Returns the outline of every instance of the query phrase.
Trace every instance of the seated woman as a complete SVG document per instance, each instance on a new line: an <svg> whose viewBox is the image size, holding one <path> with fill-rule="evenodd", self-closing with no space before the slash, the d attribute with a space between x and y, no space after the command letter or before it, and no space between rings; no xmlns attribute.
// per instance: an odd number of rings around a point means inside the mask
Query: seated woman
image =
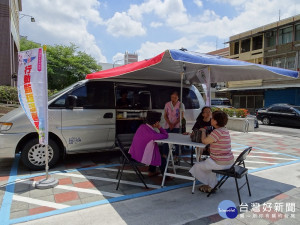
<svg viewBox="0 0 300 225"><path fill-rule="evenodd" d="M211 126L211 122L212 112L210 107L208 106L204 106L201 111L201 112L198 116L196 120L196 122L193 127L192 130L203 128L207 128Z"/></svg>
<svg viewBox="0 0 300 225"><path fill-rule="evenodd" d="M168 133L161 127L160 122L162 113L157 112L152 112L148 111L146 119L146 124L142 124L137 130L133 139L129 152L132 158L139 162L149 165L149 176L157 175L156 171L156 166L160 166L161 172L163 174L166 164L166 154L161 154L157 143L153 141L168 138ZM159 132L154 129L157 128Z"/></svg>
<svg viewBox="0 0 300 225"><path fill-rule="evenodd" d="M195 123L192 129L193 131L191 135L191 136L194 135L194 130L198 130L201 128L205 128L206 130L206 134L210 134L213 129L212 125L211 127L211 122L212 112L210 107L208 106L204 106L201 111L201 112L197 118ZM205 155L209 155L209 145L208 145L203 149L201 150L200 155L204 154Z"/></svg>
<svg viewBox="0 0 300 225"><path fill-rule="evenodd" d="M221 170L230 168L234 162L234 157L231 150L231 141L229 131L225 127L226 123L227 125L228 118L227 114L222 111L215 111L212 115L211 124L215 129L207 136L204 128L199 129L202 131L202 135L201 139L203 144L210 144L210 158L195 164L189 171L196 179L203 183L199 188L200 191L205 192L210 192L215 185L216 185L218 181L215 173L212 172L212 170Z"/></svg>

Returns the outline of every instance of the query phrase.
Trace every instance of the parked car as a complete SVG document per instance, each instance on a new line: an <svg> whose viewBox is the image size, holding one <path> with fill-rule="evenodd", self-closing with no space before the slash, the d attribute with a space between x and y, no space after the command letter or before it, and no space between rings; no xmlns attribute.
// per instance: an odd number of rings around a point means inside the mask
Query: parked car
<svg viewBox="0 0 300 225"><path fill-rule="evenodd" d="M211 101L211 105L212 107L225 108L232 108L230 101L228 98L212 98Z"/></svg>
<svg viewBox="0 0 300 225"><path fill-rule="evenodd" d="M257 118L262 121L263 124L268 125L273 124L277 124L295 126L300 126L300 106L296 106L288 104L274 104L267 108L259 109L257 112Z"/></svg>

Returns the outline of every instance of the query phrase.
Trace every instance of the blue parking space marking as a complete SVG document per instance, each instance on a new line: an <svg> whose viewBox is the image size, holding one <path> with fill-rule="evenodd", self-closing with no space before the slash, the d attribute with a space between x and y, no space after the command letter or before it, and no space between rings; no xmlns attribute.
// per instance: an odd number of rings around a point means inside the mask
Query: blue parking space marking
<svg viewBox="0 0 300 225"><path fill-rule="evenodd" d="M234 150L236 150L243 149L248 147L252 147L259 150L267 152L274 153L274 151L269 150L257 147L249 146L241 144L235 143L231 143L237 145L243 146L245 147L238 148L234 148ZM286 156L298 159L300 159L300 157L284 153L278 152L276 152L277 154Z"/></svg>
<svg viewBox="0 0 300 225"><path fill-rule="evenodd" d="M92 167L84 168L73 169L67 170L55 171L49 172L49 175L52 175L58 173L66 173L82 171L94 169L101 168L106 168L120 166L120 164L111 164L107 165L104 165ZM37 174L22 176L17 177L17 179L19 179L23 180L45 175L45 173L39 173Z"/></svg>
<svg viewBox="0 0 300 225"><path fill-rule="evenodd" d="M274 168L283 166L288 165L299 163L300 163L300 159L298 160L289 162L281 163L275 165L269 166L264 167L250 170L247 172L252 173L260 171Z"/></svg>
<svg viewBox="0 0 300 225"><path fill-rule="evenodd" d="M13 197L15 185L15 181L17 178L17 174L18 166L20 158L20 154L16 154L11 171L9 177L8 181L8 185L6 186L6 190L3 199L2 204L0 210L1 225L7 225L11 223L9 221L10 217L10 211Z"/></svg>
<svg viewBox="0 0 300 225"><path fill-rule="evenodd" d="M278 152L276 152L277 154L282 155L293 158L298 159L298 160L293 161L289 162L279 163L275 165L267 166L259 168L249 170L249 171L247 172L252 173L265 170L279 167L293 164L300 163L300 157L284 153ZM244 146L240 148L236 148L233 150L245 149L243 148L251 147L246 145L235 143L231 143L233 144L241 146ZM257 147L254 147L255 149L260 150L265 152L274 153L274 151L269 150Z"/></svg>
<svg viewBox="0 0 300 225"><path fill-rule="evenodd" d="M10 210L13 199L15 183L16 179L22 179L22 180L45 175L45 173L38 173L33 175L23 176L17 176L17 170L20 157L21 156L17 156L13 164L8 182L2 204L0 211L1 224L5 225L19 223L42 218L44 217L56 215L63 213L79 210L95 206L107 204L147 196L185 187L192 186L192 182L189 182L148 191L116 197L88 203L55 210L51 211L30 216L23 217L10 220ZM293 158L299 159L291 162L279 163L275 165L254 169L249 170L249 173L252 173L264 170L297 163L300 163L300 157L278 152L276 153ZM89 170L100 168L106 168L119 166L121 164L113 164L109 165L104 165L92 167L85 168L71 169L69 170L53 171L48 174L64 173L68 173ZM241 150L249 146L246 145L231 143L242 147L233 148L233 150ZM265 152L275 153L272 151L255 147L255 148Z"/></svg>
<svg viewBox="0 0 300 225"><path fill-rule="evenodd" d="M111 203L127 200L146 196L160 193L185 187L192 186L194 182L187 182L187 183L176 185L166 187L149 191L137 193L135 194L127 195L99 201L92 202L90 203L73 206L67 208L55 210L31 216L23 217L15 219L10 220L8 224L14 224L42 218L44 217L56 215L63 213L79 210L95 206Z"/></svg>

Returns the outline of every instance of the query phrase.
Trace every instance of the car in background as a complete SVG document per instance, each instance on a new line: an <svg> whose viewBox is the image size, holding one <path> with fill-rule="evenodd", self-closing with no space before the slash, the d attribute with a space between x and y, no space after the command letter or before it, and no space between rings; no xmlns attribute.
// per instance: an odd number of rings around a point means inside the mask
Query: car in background
<svg viewBox="0 0 300 225"><path fill-rule="evenodd" d="M296 106L288 104L274 104L266 108L260 109L257 111L257 115L256 115L259 120L261 120L264 125L277 124L291 126L299 126L300 128L300 106Z"/></svg>
<svg viewBox="0 0 300 225"><path fill-rule="evenodd" d="M230 101L228 98L212 98L211 101L211 105L212 107L225 108L232 108Z"/></svg>

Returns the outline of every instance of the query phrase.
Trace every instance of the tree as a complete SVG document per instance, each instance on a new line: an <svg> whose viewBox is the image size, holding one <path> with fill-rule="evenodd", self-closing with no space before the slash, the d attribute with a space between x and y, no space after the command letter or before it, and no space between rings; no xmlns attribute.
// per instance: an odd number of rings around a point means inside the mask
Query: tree
<svg viewBox="0 0 300 225"><path fill-rule="evenodd" d="M97 64L96 60L86 53L81 51L77 51L78 47L74 44L71 43L69 46L59 45L51 46L47 46L47 61L48 83L48 88L53 90L55 89L59 90L64 88L80 80L84 79L86 74L98 71L102 69L100 65ZM40 45L36 43L29 41L25 38L25 41L21 42L21 49L25 50L33 48L40 47Z"/></svg>
<svg viewBox="0 0 300 225"><path fill-rule="evenodd" d="M21 37L20 40L20 50L23 51L30 49L37 48L41 47L41 44L31 41L27 40L27 37Z"/></svg>
<svg viewBox="0 0 300 225"><path fill-rule="evenodd" d="M101 68L91 56L81 51L77 52L78 47L74 44L70 44L70 46L57 45L53 46L49 46L47 52L48 52L47 56L48 62L48 84L50 89L57 89L59 90L65 87L70 85L75 82L84 79L86 74L101 70Z"/></svg>

